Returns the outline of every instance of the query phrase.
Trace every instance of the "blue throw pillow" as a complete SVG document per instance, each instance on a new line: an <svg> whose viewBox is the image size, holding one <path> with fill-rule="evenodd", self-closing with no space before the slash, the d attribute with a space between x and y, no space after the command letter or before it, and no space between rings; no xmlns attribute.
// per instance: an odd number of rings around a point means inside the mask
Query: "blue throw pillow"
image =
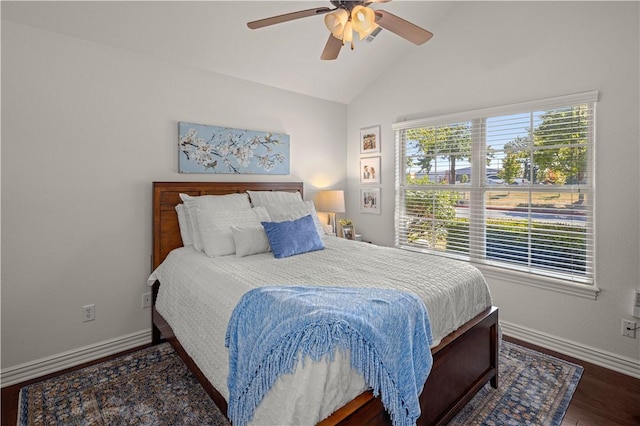
<svg viewBox="0 0 640 426"><path fill-rule="evenodd" d="M275 258L282 258L292 256L298 254L324 249L324 244L320 238L311 215L308 215L294 221L276 222L261 222L268 237L269 243Z"/></svg>

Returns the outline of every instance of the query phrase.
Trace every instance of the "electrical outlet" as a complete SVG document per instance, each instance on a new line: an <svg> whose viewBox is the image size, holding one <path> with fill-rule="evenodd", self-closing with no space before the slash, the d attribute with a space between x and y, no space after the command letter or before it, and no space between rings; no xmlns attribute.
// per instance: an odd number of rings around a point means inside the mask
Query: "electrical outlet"
<svg viewBox="0 0 640 426"><path fill-rule="evenodd" d="M83 306L83 322L86 322L95 320L95 305L93 304L89 304L91 305L87 305Z"/></svg>
<svg viewBox="0 0 640 426"><path fill-rule="evenodd" d="M627 337L634 338L636 337L636 322L623 319L622 322L622 335Z"/></svg>
<svg viewBox="0 0 640 426"><path fill-rule="evenodd" d="M142 296L142 308L147 308L151 306L151 299L152 301L151 293L143 293Z"/></svg>

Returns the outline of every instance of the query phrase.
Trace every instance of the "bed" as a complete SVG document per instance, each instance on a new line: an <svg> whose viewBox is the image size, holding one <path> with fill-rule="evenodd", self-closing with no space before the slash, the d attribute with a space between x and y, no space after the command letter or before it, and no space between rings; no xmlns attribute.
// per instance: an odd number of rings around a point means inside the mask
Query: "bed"
<svg viewBox="0 0 640 426"><path fill-rule="evenodd" d="M485 306L470 319L453 331L440 339L437 346L432 347L433 367L420 396L421 416L417 423L422 425L445 424L489 381L494 388L498 386L498 309L492 306ZM188 194L192 196L233 194L248 191L262 191L303 192L303 183L296 182L153 182L153 269L158 268L171 252L191 257L182 243L175 206L181 203L180 194ZM211 374L204 374L202 361L194 361L195 353L180 341L169 322L159 313L156 305L159 289L162 284L161 280L154 283L152 312L153 344L168 340L219 408L226 414L227 404L225 390L212 384ZM360 393L318 424L324 425L375 424L390 425L390 419L380 400L367 390ZM346 242L337 239L329 243L337 249ZM348 242L354 244L367 244Z"/></svg>

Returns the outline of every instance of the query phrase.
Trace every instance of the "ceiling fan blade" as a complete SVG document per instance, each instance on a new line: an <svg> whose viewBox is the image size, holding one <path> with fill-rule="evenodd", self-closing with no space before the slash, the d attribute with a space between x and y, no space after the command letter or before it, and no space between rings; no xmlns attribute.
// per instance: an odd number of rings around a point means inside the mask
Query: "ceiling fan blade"
<svg viewBox="0 0 640 426"><path fill-rule="evenodd" d="M306 17L324 14L333 10L327 7L319 7L321 8L316 8L304 10L299 11L275 16L254 21L246 23L250 29L255 29L264 27Z"/></svg>
<svg viewBox="0 0 640 426"><path fill-rule="evenodd" d="M331 34L330 34L327 42L321 56L321 60L333 60L337 58L341 49L342 45L342 40L338 39Z"/></svg>
<svg viewBox="0 0 640 426"><path fill-rule="evenodd" d="M430 32L416 25L397 16L383 10L375 10L376 18L376 22L379 26L392 32L412 42L417 45L420 45L432 38L433 34Z"/></svg>

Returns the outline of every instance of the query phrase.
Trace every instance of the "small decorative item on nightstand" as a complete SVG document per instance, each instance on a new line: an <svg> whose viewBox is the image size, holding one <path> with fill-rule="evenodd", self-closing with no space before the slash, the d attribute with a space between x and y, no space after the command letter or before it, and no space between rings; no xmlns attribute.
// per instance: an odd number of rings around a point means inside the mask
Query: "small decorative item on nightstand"
<svg viewBox="0 0 640 426"><path fill-rule="evenodd" d="M342 226L342 234L343 238L351 240L355 240L355 231L353 225L344 225L346 226Z"/></svg>
<svg viewBox="0 0 640 426"><path fill-rule="evenodd" d="M344 219L340 219L338 222L341 228L341 233L342 237L346 239L350 239L354 240L355 238L355 230L353 224L351 220L346 218Z"/></svg>

